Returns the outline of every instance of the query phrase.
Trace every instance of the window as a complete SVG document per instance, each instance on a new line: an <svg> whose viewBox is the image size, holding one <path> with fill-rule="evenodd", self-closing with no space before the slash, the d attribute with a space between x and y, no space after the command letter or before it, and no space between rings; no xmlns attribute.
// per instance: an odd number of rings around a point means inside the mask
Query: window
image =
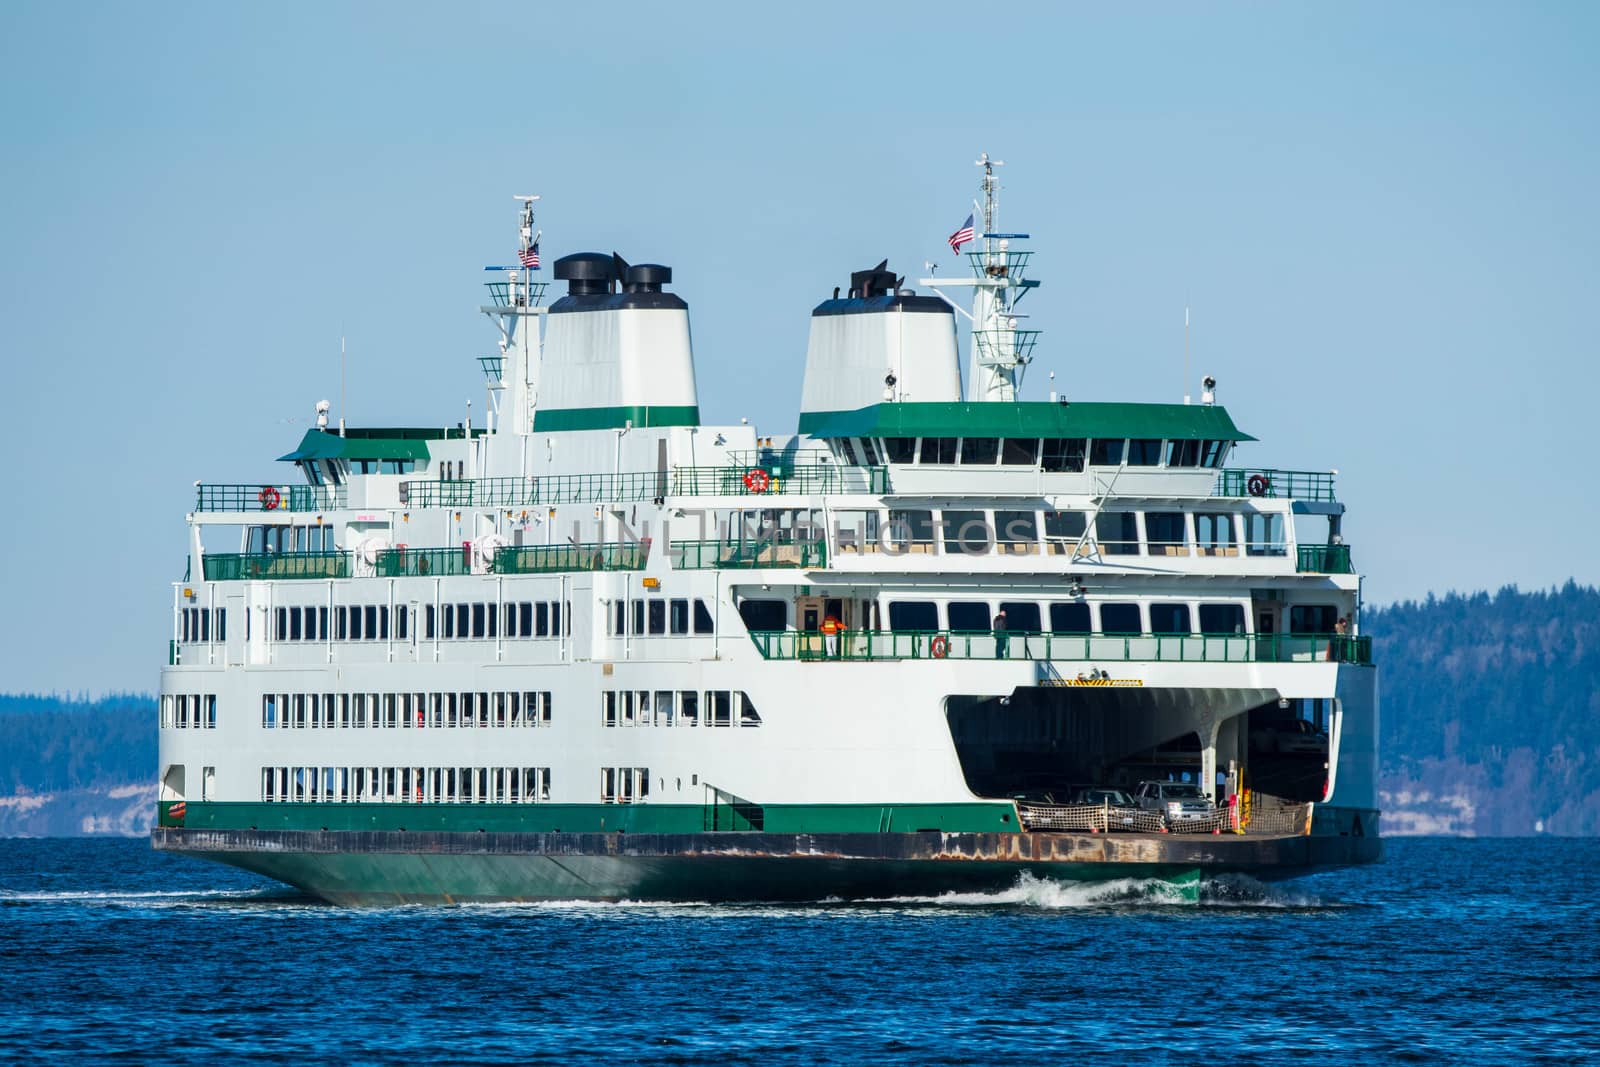
<svg viewBox="0 0 1600 1067"><path fill-rule="evenodd" d="M733 725L731 693L728 691L714 690L707 692L707 725L714 727L728 727Z"/></svg>
<svg viewBox="0 0 1600 1067"><path fill-rule="evenodd" d="M1139 634L1143 631L1140 609L1138 603L1101 603L1100 608L1100 629L1103 633L1124 635Z"/></svg>
<svg viewBox="0 0 1600 1067"><path fill-rule="evenodd" d="M1286 555L1283 515L1279 513L1246 512L1244 516L1245 520L1247 554L1254 556L1277 556Z"/></svg>
<svg viewBox="0 0 1600 1067"><path fill-rule="evenodd" d="M883 439L884 451L887 462L897 464L908 464L913 463L916 450L917 439L913 437L890 437Z"/></svg>
<svg viewBox="0 0 1600 1067"><path fill-rule="evenodd" d="M889 620L891 630L895 632L925 632L939 630L937 606L931 602L890 602L889 607Z"/></svg>
<svg viewBox="0 0 1600 1067"><path fill-rule="evenodd" d="M670 633L674 635L683 635L689 633L689 603L687 599L672 599L670 603Z"/></svg>
<svg viewBox="0 0 1600 1067"><path fill-rule="evenodd" d="M1227 513L1200 512L1195 514L1196 541L1201 555L1237 555L1237 549L1232 515Z"/></svg>
<svg viewBox="0 0 1600 1067"><path fill-rule="evenodd" d="M932 553L934 544L932 512L927 510L890 510L886 540L890 552L907 552Z"/></svg>
<svg viewBox="0 0 1600 1067"><path fill-rule="evenodd" d="M1173 440L1167 442L1167 450L1166 461L1167 465L1173 467L1194 467L1199 465L1201 456L1201 446L1202 442L1194 440Z"/></svg>
<svg viewBox="0 0 1600 1067"><path fill-rule="evenodd" d="M859 439L862 454L866 465L870 466L874 466L878 465L879 461L876 449L872 438L863 438Z"/></svg>
<svg viewBox="0 0 1600 1067"><path fill-rule="evenodd" d="M1001 551L1016 554L1032 554L1037 552L1038 529L1036 513L1031 511L995 511L996 538Z"/></svg>
<svg viewBox="0 0 1600 1067"><path fill-rule="evenodd" d="M679 724L687 726L696 726L699 722L699 694L691 690L680 693L679 702Z"/></svg>
<svg viewBox="0 0 1600 1067"><path fill-rule="evenodd" d="M1044 533L1052 554L1064 554L1070 552L1077 544L1086 530L1086 513L1075 511L1044 512Z"/></svg>
<svg viewBox="0 0 1600 1067"><path fill-rule="evenodd" d="M831 443L836 451L847 464L852 466L861 465L850 439L846 438L836 438Z"/></svg>
<svg viewBox="0 0 1600 1067"><path fill-rule="evenodd" d="M1243 604L1208 604L1202 603L1199 607L1200 632L1204 634L1243 634L1245 630L1245 618Z"/></svg>
<svg viewBox="0 0 1600 1067"><path fill-rule="evenodd" d="M960 461L964 465L993 465L998 457L999 449L999 438L964 438Z"/></svg>
<svg viewBox="0 0 1600 1067"><path fill-rule="evenodd" d="M1005 465L1031 466L1036 463L1039 449L1039 440L1032 438L1003 438L1001 450L1001 462Z"/></svg>
<svg viewBox="0 0 1600 1067"><path fill-rule="evenodd" d="M1182 512L1145 512L1146 535L1152 555L1186 555L1186 515Z"/></svg>
<svg viewBox="0 0 1600 1067"><path fill-rule="evenodd" d="M471 637L480 638L485 636L486 628L486 605L482 603L471 604L472 622Z"/></svg>
<svg viewBox="0 0 1600 1067"><path fill-rule="evenodd" d="M921 464L951 465L956 463L959 439L954 437L931 437L922 439L921 454Z"/></svg>
<svg viewBox="0 0 1600 1067"><path fill-rule="evenodd" d="M665 600L659 599L653 599L648 602L648 613L649 633L653 635L665 634L667 630L667 604Z"/></svg>
<svg viewBox="0 0 1600 1067"><path fill-rule="evenodd" d="M1161 463L1162 455L1162 439L1131 439L1128 443L1128 450L1127 461L1130 466L1156 466Z"/></svg>
<svg viewBox="0 0 1600 1067"><path fill-rule="evenodd" d="M1121 464L1123 459L1124 443L1123 439L1105 439L1097 438L1092 441L1090 453L1090 464L1100 466L1116 466Z"/></svg>
<svg viewBox="0 0 1600 1067"><path fill-rule="evenodd" d="M758 599L745 599L739 604L739 613L749 631L780 631L786 629L787 619L787 606L784 600Z"/></svg>
<svg viewBox="0 0 1600 1067"><path fill-rule="evenodd" d="M645 633L645 604L643 600L634 600L632 604L632 634L641 635Z"/></svg>
<svg viewBox="0 0 1600 1067"><path fill-rule="evenodd" d="M1044 438L1042 445L1042 467L1045 472L1081 472L1084 468L1086 440L1082 438Z"/></svg>
<svg viewBox="0 0 1600 1067"><path fill-rule="evenodd" d="M1154 602L1149 605L1151 632L1156 634L1171 635L1186 635L1191 633L1189 608L1187 604Z"/></svg>
<svg viewBox="0 0 1600 1067"><path fill-rule="evenodd" d="M1006 613L1008 630L1017 633L1042 633L1041 615L1039 605L1031 602L1001 602L999 608Z"/></svg>
<svg viewBox="0 0 1600 1067"><path fill-rule="evenodd" d="M949 628L952 632L989 632L992 628L989 604L984 602L950 602L947 609Z"/></svg>
<svg viewBox="0 0 1600 1067"><path fill-rule="evenodd" d="M697 598L694 602L694 631L697 635L704 634L711 634L715 632L714 620L704 601Z"/></svg>
<svg viewBox="0 0 1600 1067"><path fill-rule="evenodd" d="M1226 455L1229 443L1225 441L1210 440L1202 443L1201 458L1201 464L1206 467L1213 468L1221 466Z"/></svg>
<svg viewBox="0 0 1600 1067"><path fill-rule="evenodd" d="M1139 543L1135 512L1103 512L1096 517L1095 534L1102 553L1108 555L1139 555Z"/></svg>
<svg viewBox="0 0 1600 1067"><path fill-rule="evenodd" d="M1051 631L1056 634L1090 634L1092 630L1089 604L1081 602L1052 603L1049 608Z"/></svg>
<svg viewBox="0 0 1600 1067"><path fill-rule="evenodd" d="M1334 633L1338 615L1337 607L1331 605L1291 605L1290 610L1290 633L1297 635L1326 635Z"/></svg>
<svg viewBox="0 0 1600 1067"><path fill-rule="evenodd" d="M987 554L992 550L991 531L986 520L986 513L982 511L946 510L942 512L942 529L945 553L950 554Z"/></svg>

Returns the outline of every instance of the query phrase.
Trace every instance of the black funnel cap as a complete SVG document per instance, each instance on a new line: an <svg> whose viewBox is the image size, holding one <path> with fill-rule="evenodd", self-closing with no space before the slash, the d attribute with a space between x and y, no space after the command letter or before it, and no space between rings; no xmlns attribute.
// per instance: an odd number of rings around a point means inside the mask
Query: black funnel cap
<svg viewBox="0 0 1600 1067"><path fill-rule="evenodd" d="M554 279L569 281L569 295L592 295L609 293L616 278L616 271L613 256L602 253L585 252L568 255L557 260L553 268Z"/></svg>
<svg viewBox="0 0 1600 1067"><path fill-rule="evenodd" d="M662 286L672 281L672 271L670 267L657 264L639 264L627 268L624 278L624 291L629 293L652 292L662 292Z"/></svg>
<svg viewBox="0 0 1600 1067"><path fill-rule="evenodd" d="M897 285L897 278L893 271L887 269L886 258L875 267L867 270L851 272L851 290L854 295L864 298L876 297L893 292Z"/></svg>

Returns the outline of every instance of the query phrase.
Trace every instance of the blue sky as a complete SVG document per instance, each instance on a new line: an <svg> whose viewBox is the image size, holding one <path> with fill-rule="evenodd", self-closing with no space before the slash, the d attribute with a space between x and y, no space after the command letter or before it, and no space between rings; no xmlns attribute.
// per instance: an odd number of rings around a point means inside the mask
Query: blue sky
<svg viewBox="0 0 1600 1067"><path fill-rule="evenodd" d="M1045 330L1027 392L1042 397L1048 370L1073 399L1171 401L1182 397L1182 306L1192 304L1194 373L1212 372L1237 423L1262 440L1239 458L1256 465L1338 470L1348 537L1374 603L1452 590L1599 580L1597 483L1587 444L1600 378L1598 7L1586 4L1012 4L992 31L980 6L932 5L134 5L17 3L0 6L0 342L0 408L17 441L0 544L10 609L0 614L0 690L153 689L169 630L170 582L181 577L193 481L262 481L306 427L315 400L338 397L339 336L348 337L352 423L453 423L482 392L475 357L493 351L491 327L476 314L483 265L511 254L512 193L540 192L546 256L592 248L670 264L691 307L703 416L786 432L795 424L809 307L880 257L913 277L925 258L952 265L943 239L968 213L981 149L1005 159L1004 223L1035 235L1034 325Z"/></svg>

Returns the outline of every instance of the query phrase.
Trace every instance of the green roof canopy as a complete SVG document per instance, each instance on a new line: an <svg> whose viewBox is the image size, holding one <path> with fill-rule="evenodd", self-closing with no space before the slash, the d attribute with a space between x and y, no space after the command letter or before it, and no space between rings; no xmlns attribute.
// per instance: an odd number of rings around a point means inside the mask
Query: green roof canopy
<svg viewBox="0 0 1600 1067"><path fill-rule="evenodd" d="M882 403L851 411L805 413L801 416L799 431L817 438L864 437L950 437L1153 438L1192 440L1252 441L1256 438L1239 431L1224 408L1206 405L1107 403L994 402Z"/></svg>
<svg viewBox="0 0 1600 1067"><path fill-rule="evenodd" d="M426 460L430 454L422 431L391 431L395 436L376 437L367 432L347 432L346 437L312 428L308 430L295 450L279 458L280 461L299 461L329 459L364 460ZM438 439L447 436L444 430L431 431L432 438Z"/></svg>

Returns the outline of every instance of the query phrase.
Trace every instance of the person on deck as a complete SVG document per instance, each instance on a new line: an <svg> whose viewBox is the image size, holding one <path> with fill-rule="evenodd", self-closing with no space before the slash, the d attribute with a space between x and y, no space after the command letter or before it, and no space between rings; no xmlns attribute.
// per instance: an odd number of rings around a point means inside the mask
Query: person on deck
<svg viewBox="0 0 1600 1067"><path fill-rule="evenodd" d="M993 629L996 646L996 656L1001 659L1008 658L1009 652L1009 641L1008 624L1005 611L1000 609L995 616L993 622Z"/></svg>
<svg viewBox="0 0 1600 1067"><path fill-rule="evenodd" d="M821 626L821 630L824 636L825 652L827 658L837 658L839 654L839 641L843 626L839 619L830 614L825 619Z"/></svg>

